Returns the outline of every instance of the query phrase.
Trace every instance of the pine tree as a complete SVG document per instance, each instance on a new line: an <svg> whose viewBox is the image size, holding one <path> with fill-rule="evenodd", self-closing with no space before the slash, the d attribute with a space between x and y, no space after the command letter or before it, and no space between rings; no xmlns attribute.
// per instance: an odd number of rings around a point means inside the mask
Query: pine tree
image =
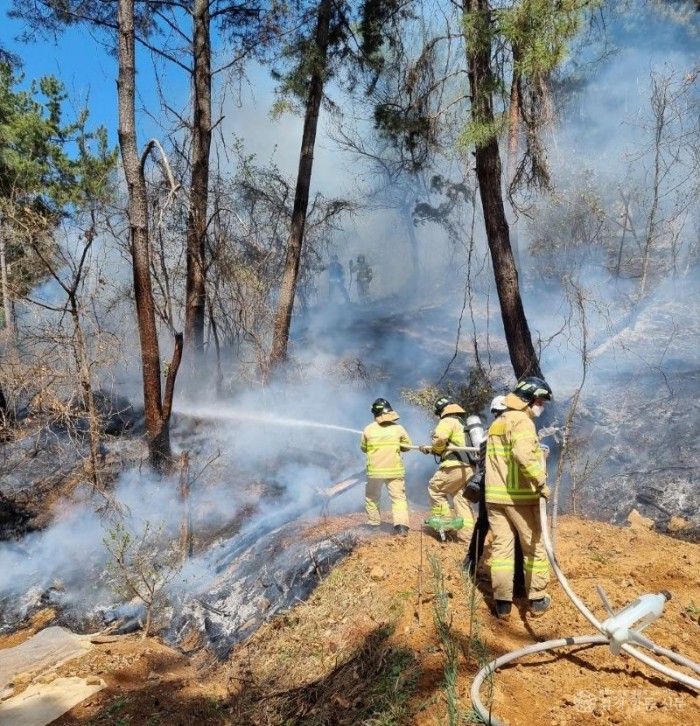
<svg viewBox="0 0 700 726"><path fill-rule="evenodd" d="M32 249L51 259L53 243L51 233L63 218L85 208L91 199L105 196L108 185L108 178L116 160L116 151L108 149L105 128L90 132L86 131L87 111L82 112L74 122L63 123L63 105L67 98L63 85L51 75L32 82L25 91L19 88L23 79L14 73L8 64L0 64L0 262L2 266L2 290L5 325L13 329L12 302L25 294L46 276L46 268L38 263ZM94 141L96 151L91 150Z"/></svg>

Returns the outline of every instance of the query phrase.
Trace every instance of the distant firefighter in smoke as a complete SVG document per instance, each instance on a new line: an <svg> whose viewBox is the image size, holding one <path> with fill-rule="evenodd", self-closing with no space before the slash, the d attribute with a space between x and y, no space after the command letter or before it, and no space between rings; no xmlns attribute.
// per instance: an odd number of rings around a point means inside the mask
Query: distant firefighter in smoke
<svg viewBox="0 0 700 726"><path fill-rule="evenodd" d="M354 273L355 276L358 297L361 302L365 302L369 300L369 285L373 278L373 274L372 269L365 259L364 255L358 255L355 265L351 259L349 263L351 277Z"/></svg>
<svg viewBox="0 0 700 726"><path fill-rule="evenodd" d="M345 275L343 267L339 262L337 254L333 254L328 268L328 279L329 283L328 298L329 302L333 302L338 296L345 302L349 302L349 296L345 284Z"/></svg>
<svg viewBox="0 0 700 726"><path fill-rule="evenodd" d="M385 398L378 398L372 403L371 410L375 420L363 430L360 443L361 450L366 453L367 465L367 478L365 498L365 507L368 517L368 525L377 526L381 525L380 505L382 486L386 484L391 504L391 509L395 535L407 536L409 530L408 505L405 490L405 470L401 453L409 450L412 444L407 432L402 425L395 423L400 417Z"/></svg>

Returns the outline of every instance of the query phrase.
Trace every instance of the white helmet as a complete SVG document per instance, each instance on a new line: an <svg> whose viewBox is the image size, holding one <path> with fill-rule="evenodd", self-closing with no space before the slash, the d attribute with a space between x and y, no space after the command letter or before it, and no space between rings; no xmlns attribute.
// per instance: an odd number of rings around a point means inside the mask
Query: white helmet
<svg viewBox="0 0 700 726"><path fill-rule="evenodd" d="M490 410L492 414L501 413L507 410L507 407L504 402L506 397L503 395L499 395L494 397L490 405Z"/></svg>

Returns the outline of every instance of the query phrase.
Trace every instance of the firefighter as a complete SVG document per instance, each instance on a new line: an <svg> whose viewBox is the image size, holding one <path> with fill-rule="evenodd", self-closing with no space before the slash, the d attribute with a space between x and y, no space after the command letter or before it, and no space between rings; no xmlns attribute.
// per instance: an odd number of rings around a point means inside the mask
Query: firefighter
<svg viewBox="0 0 700 726"><path fill-rule="evenodd" d="M401 453L410 450L411 440L402 425L395 423L400 417L385 398L378 398L372 403L371 410L375 421L364 428L361 439L360 448L367 456L367 478L365 498L365 508L368 518L368 525L377 526L381 525L380 505L382 485L386 484L391 503L392 516L395 535L407 536L409 530L408 505L405 490L405 471Z"/></svg>
<svg viewBox="0 0 700 726"><path fill-rule="evenodd" d="M474 578L478 564L483 554L486 539L489 529L487 510L485 498L485 487L483 471L486 455L487 438L485 436L480 445L478 470L482 476L475 476L467 489L471 488L475 483L478 487L478 514L467 554L463 566L470 578ZM516 597L525 595L522 551L518 539L515 540L514 573L514 593ZM491 400L490 411L494 419L498 418L507 408L504 402L506 396L498 395ZM475 501L474 493L466 492L465 496L471 501ZM476 479L480 479L477 484Z"/></svg>
<svg viewBox="0 0 700 726"><path fill-rule="evenodd" d="M334 298L336 297L335 292L339 293L342 298L345 302L350 302L348 292L345 286L345 275L343 267L339 262L337 254L333 254L328 268L328 277L329 285L328 298L329 302L333 302Z"/></svg>
<svg viewBox="0 0 700 726"><path fill-rule="evenodd" d="M525 575L525 585L530 614L541 616L551 605L551 598L546 592L549 576L548 561L544 546L539 514L539 498L548 496L544 452L539 443L534 421L543 411L545 403L552 400L552 390L544 379L537 377L526 377L503 399L507 409L488 428L485 467L485 496L489 525L493 535L490 568L496 616L500 619L509 619L512 607L515 539L519 541L522 549Z"/></svg>
<svg viewBox="0 0 700 726"><path fill-rule="evenodd" d="M360 301L365 302L369 299L369 285L373 277L372 269L366 261L364 255L357 255L355 266L350 260L350 274L355 274L358 297Z"/></svg>
<svg viewBox="0 0 700 726"><path fill-rule="evenodd" d="M431 507L431 515L449 519L451 513L448 496L452 498L456 517L462 517L464 524L463 528L455 531L458 541L465 543L470 542L474 524L474 515L470 504L463 494L464 488L475 472L466 452L450 451L447 446L466 447L466 439L462 417L467 412L448 396L441 396L434 402L434 413L440 419L432 434L431 446L420 446L419 450L426 455L432 453L440 457L439 468L429 482L428 489L429 502Z"/></svg>

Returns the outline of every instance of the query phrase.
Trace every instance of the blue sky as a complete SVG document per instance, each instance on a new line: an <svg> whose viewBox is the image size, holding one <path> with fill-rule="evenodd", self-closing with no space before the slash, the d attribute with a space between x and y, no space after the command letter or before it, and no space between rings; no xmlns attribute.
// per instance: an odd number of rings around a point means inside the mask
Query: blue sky
<svg viewBox="0 0 700 726"><path fill-rule="evenodd" d="M23 31L23 24L6 16L11 4L6 0L0 0L0 15L1 19L0 44L18 55L22 61L26 84L45 75L53 75L60 79L66 88L70 100L78 109L88 105L90 110L91 126L104 125L108 130L111 143L117 144L117 67L116 58L108 54L98 40L89 33L85 27L73 28L56 37L55 42L39 38L32 44L19 42L14 39ZM155 93L152 64L148 54L141 52L138 61L138 92L148 98ZM185 103L187 95L187 85L181 82L176 86L168 88L168 96L173 103ZM148 134L155 126L145 118L141 118L140 130L144 134Z"/></svg>
<svg viewBox="0 0 700 726"><path fill-rule="evenodd" d="M15 38L23 31L22 23L6 17L12 3L7 0L0 0L0 44L21 57L26 84L44 75L55 74L63 83L76 109L89 105L91 126L104 125L108 131L111 144L117 144L117 59L107 53L99 41L101 36L92 36L85 27L72 28L56 38L54 42L39 37L31 44L16 42ZM262 164L273 158L282 170L291 175L295 174L301 136L301 120L287 113L273 123L268 116L274 99L273 82L267 69L253 67L248 70L248 81L243 83L239 102L234 101L235 93L230 93L224 111L223 131L228 134L244 138L246 153L254 153ZM138 143L143 147L150 137L163 138L163 132L150 114L158 116L159 110L152 55L141 48L137 60L137 112L147 109L147 113L138 113ZM344 192L339 178L337 154L331 153L324 131L325 118L322 113L313 180L326 195ZM189 78L172 64L162 66L162 86L169 105L180 111L186 109L189 91Z"/></svg>
<svg viewBox="0 0 700 726"><path fill-rule="evenodd" d="M669 62L681 68L697 62L697 39L690 28L698 29L700 13L695 13L690 27L663 22L648 23L649 18L632 16L637 22L617 24L616 38L622 45L612 57L598 67L581 94L580 104L586 118L568 118L569 123L559 131L557 140L563 153L574 152L589 156L591 162L598 159L608 168L616 167L621 152L632 136L632 129L622 119L635 115L635 107L644 102L651 68ZM19 22L8 19L6 14L11 5L10 0L0 0L0 44L11 49L22 58L27 81L51 73L61 79L77 109L89 102L92 126L106 125L112 145L117 143L116 61L84 27L73 29L58 37L55 43L40 39L30 45L13 41L23 28ZM245 152L255 154L262 165L273 159L279 167L291 177L295 176L301 135L301 119L287 114L274 123L269 120L269 110L274 99L273 86L268 70L251 68L248 82L243 83L239 102L234 101L235 92L231 92L224 108L224 119L219 130L230 140L234 135L243 139ZM350 194L362 185L361 171L335 149L326 134L327 114L322 113L316 149L312 191L321 190L326 196ZM150 113L159 114L159 106L154 83L153 61L149 53L141 51L138 60L139 109L146 105ZM186 109L190 81L183 72L168 64L164 90L170 105L179 110ZM163 139L164 133L150 115L140 113L138 142L142 148L152 136ZM369 223L373 229L379 222L367 214L354 224ZM362 236L371 236L375 232L355 230Z"/></svg>

